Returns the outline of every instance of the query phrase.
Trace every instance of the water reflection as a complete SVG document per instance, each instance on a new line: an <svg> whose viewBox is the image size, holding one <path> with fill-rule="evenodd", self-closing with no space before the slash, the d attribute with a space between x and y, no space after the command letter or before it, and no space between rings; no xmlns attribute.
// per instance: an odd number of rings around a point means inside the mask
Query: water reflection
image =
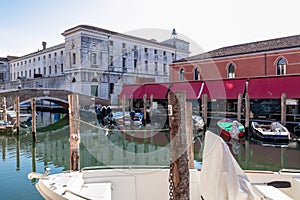
<svg viewBox="0 0 300 200"><path fill-rule="evenodd" d="M3 135L0 136L1 154L0 167L1 165L0 178L0 187L3 191L2 196L5 199L42 199L36 191L32 182L27 179L27 174L33 171L40 173L44 172L45 167L51 167L51 173L55 173L70 169L70 154L68 118L63 115L58 115L54 116L48 112L38 116L38 122L43 117L43 126L37 129L37 142L33 143L30 129L22 130L19 136L13 134ZM168 140L164 143L157 145L153 139L135 141L134 134L130 137L125 137L126 135L118 130L110 131L108 136L106 131L99 128L96 118L88 118L92 126L85 123L80 124L81 141L80 148L80 167L107 165L169 165L169 147ZM276 171L283 168L289 168L300 169L300 149L299 144L294 142L284 146L266 146L258 144L251 140L247 139L241 142L229 141L228 144L234 156L243 169L271 170ZM200 163L202 159L203 146L204 136L202 136L194 142L196 163ZM17 187L10 187L15 184ZM50 122L47 125L46 121Z"/></svg>

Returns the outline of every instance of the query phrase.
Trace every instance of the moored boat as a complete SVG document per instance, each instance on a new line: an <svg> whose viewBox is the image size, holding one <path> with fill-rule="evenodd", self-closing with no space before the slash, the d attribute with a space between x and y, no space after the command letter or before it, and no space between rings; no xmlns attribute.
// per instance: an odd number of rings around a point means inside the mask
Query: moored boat
<svg viewBox="0 0 300 200"><path fill-rule="evenodd" d="M226 143L218 136L208 131L205 137L205 143L203 155L203 164L201 170L193 169L189 169L190 183L190 199L237 199L241 200L252 199L281 199L299 199L300 195L300 171L294 170L282 170L278 172L262 171L242 170L230 152ZM137 200L168 199L170 193L169 184L170 171L168 167L152 166L140 166L136 167L130 166L123 167L117 166L107 166L99 168L93 167L89 168L85 168L80 171L66 172L57 174L49 175L47 171L43 174L29 173L28 178L39 178L36 188L45 199L94 199L115 200L119 199L128 200Z"/></svg>
<svg viewBox="0 0 300 200"><path fill-rule="evenodd" d="M224 140L228 141L232 138L234 139L238 139L243 138L245 133L245 129L243 125L239 122L235 120L227 119L229 118L226 118L222 119L217 122L217 126L219 127L220 131L220 135Z"/></svg>
<svg viewBox="0 0 300 200"><path fill-rule="evenodd" d="M288 143L290 139L290 133L287 128L280 123L278 122L274 122L267 124L259 124L259 123L254 121L254 122L251 123L251 128L252 130L251 135L256 139L264 141L273 142L284 142Z"/></svg>

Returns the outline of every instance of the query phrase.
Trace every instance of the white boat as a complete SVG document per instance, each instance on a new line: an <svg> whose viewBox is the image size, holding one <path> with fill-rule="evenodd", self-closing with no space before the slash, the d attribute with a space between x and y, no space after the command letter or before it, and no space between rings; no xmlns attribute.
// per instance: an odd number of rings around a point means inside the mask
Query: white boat
<svg viewBox="0 0 300 200"><path fill-rule="evenodd" d="M260 124L257 122L253 122L251 123L252 133L253 137L259 140L267 142L284 142L288 143L290 139L290 133L287 128L278 122L274 122L267 124Z"/></svg>
<svg viewBox="0 0 300 200"><path fill-rule="evenodd" d="M238 164L230 152L226 143L218 136L208 131L205 137L205 143L203 155L203 162L201 170L193 169L189 170L190 182L190 199L195 200L225 200L272 199L285 200L300 199L300 171L293 170L276 172L266 171L243 171ZM136 168L132 167L120 168L122 167L107 167L100 169L92 168L79 171L67 172L52 175L31 173L29 174L29 178L39 178L36 188L45 199L80 199L123 200L161 200L169 199L169 168L145 167L140 166Z"/></svg>

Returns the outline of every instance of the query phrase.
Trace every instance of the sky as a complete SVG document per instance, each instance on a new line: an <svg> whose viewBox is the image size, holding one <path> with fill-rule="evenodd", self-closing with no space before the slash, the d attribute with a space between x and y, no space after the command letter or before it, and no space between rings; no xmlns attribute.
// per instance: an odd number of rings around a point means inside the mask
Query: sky
<svg viewBox="0 0 300 200"><path fill-rule="evenodd" d="M0 0L0 57L25 55L42 49L42 41L47 41L47 48L64 42L64 37L60 34L68 29L81 24L90 25L122 33L129 34L148 39L156 39L162 41L161 36L170 38L173 27L177 31L178 37L191 43L191 55L227 46L300 34L300 0L253 0L249 1L243 0L187 0L183 1L169 0L58 0Z"/></svg>

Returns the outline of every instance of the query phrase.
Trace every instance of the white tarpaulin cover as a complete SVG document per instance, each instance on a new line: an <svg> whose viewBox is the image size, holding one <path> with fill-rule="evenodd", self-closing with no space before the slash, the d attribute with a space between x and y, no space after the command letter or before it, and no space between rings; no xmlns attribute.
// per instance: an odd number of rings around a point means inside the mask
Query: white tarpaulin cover
<svg viewBox="0 0 300 200"><path fill-rule="evenodd" d="M252 187L249 180L232 155L228 146L223 140L223 139L211 132L207 130L205 137L204 149L203 154L203 163L201 171L201 184L203 188L202 197L206 200L247 200L254 199L253 196Z"/></svg>

